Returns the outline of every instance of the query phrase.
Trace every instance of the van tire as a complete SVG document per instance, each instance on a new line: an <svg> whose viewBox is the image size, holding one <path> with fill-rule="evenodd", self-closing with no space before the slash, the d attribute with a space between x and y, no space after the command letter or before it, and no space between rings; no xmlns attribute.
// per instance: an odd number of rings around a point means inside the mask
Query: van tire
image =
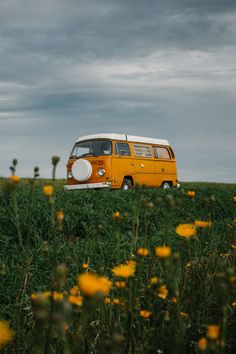
<svg viewBox="0 0 236 354"><path fill-rule="evenodd" d="M171 188L171 183L166 181L162 183L162 189L167 189Z"/></svg>
<svg viewBox="0 0 236 354"><path fill-rule="evenodd" d="M123 181L121 188L121 190L125 191L131 189L133 186L132 181L130 179L126 178L124 178Z"/></svg>

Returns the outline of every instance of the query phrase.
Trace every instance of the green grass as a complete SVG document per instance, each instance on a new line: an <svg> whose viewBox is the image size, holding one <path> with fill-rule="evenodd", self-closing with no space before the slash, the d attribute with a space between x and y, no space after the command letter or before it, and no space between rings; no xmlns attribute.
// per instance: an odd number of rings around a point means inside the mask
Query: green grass
<svg viewBox="0 0 236 354"><path fill-rule="evenodd" d="M54 206L50 206L42 191L43 185L52 181L38 180L32 195L27 180L23 181L16 189L9 190L4 187L6 181L1 179L2 190L0 197L0 272L1 276L0 295L1 299L0 318L9 321L16 334L13 342L6 346L5 353L44 353L67 353L156 353L158 349L166 353L198 353L197 342L206 332L207 325L215 323L221 326L221 336L226 345L222 347L214 341L209 341L208 353L231 353L236 344L234 335L236 327L235 318L235 307L231 305L236 300L235 261L235 252L230 245L235 244L235 203L233 199L236 189L236 184L182 183L181 188L166 191L160 190L137 189L126 192L103 190L74 191L70 192L63 190L64 180L56 181L55 196L55 209L64 211L63 231L56 231L52 226L52 214ZM57 324L53 324L54 336L49 336L49 345L44 344L49 332L48 322L40 322L30 297L32 293L48 290L52 288L52 275L56 266L63 263L67 268L67 274L62 289L58 286L57 291L68 290L76 283L76 276L82 272L82 264L88 261L90 270L114 279L111 270L113 266L134 258L138 262L136 276L127 280L127 286L124 290L112 288L111 298L123 298L124 305L104 305L100 302L91 303L91 299L86 300L82 308L75 310L53 309L58 315ZM192 223L196 220L212 220L212 228L198 230L196 237L186 240L176 235L175 227L183 223ZM158 286L149 288L150 278L155 276L159 277L159 284L165 284L169 291L167 299L161 299L157 296ZM172 248L172 256L164 261L159 261L155 255L155 247L166 244ZM138 259L136 250L140 247L146 247L150 253L145 259ZM150 319L144 320L139 315L140 308L152 311ZM192 200L185 194L188 189L196 190L196 197ZM69 329L65 331L58 327L63 318ZM121 218L117 221L112 217L115 211L121 212ZM45 251L44 241L48 241L49 250ZM19 245L19 233L22 237L23 247ZM187 318L180 316L181 311L188 314ZM177 305L170 300L177 296Z"/></svg>

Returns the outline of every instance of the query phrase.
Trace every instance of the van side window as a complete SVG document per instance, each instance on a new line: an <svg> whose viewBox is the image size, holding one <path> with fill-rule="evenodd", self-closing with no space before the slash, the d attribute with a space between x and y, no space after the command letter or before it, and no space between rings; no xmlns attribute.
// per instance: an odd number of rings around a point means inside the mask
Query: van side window
<svg viewBox="0 0 236 354"><path fill-rule="evenodd" d="M171 158L169 153L168 149L164 147L159 147L155 146L153 147L154 153L155 158L160 158L169 159Z"/></svg>
<svg viewBox="0 0 236 354"><path fill-rule="evenodd" d="M127 143L116 143L116 148L115 148L117 156L118 155L125 156L129 156L131 155L130 152L129 144Z"/></svg>
<svg viewBox="0 0 236 354"><path fill-rule="evenodd" d="M140 157L152 157L152 154L149 146L145 145L137 144L133 144L134 152L135 156Z"/></svg>

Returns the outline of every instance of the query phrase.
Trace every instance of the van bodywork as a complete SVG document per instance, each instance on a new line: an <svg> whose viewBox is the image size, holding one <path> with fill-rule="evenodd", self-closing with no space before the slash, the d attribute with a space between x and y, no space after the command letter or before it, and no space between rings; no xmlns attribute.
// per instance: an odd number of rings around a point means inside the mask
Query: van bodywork
<svg viewBox="0 0 236 354"><path fill-rule="evenodd" d="M174 152L167 140L120 134L94 134L81 137L76 141L67 164L67 185L64 187L68 190L94 188L127 189L137 185L154 188L162 186L178 186L176 163Z"/></svg>

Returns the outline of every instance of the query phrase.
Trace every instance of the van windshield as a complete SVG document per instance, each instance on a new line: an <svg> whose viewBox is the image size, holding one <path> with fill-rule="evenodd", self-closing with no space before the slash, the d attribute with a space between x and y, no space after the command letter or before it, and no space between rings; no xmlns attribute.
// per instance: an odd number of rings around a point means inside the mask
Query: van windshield
<svg viewBox="0 0 236 354"><path fill-rule="evenodd" d="M78 158L84 156L96 156L107 155L111 155L112 151L112 146L111 141L107 140L86 140L88 141L84 141L76 143L73 148L71 153L70 158Z"/></svg>

